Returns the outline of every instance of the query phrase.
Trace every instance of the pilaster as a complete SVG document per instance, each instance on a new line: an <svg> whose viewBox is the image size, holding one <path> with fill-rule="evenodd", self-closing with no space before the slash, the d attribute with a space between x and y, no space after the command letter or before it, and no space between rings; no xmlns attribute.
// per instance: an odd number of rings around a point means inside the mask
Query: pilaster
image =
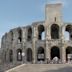
<svg viewBox="0 0 72 72"><path fill-rule="evenodd" d="M38 33L37 26L33 26L32 29L33 27L33 36L32 34L33 38L32 36L33 42L32 41L33 48L33 63L36 63L36 56L37 58L36 53L36 44Z"/></svg>
<svg viewBox="0 0 72 72"><path fill-rule="evenodd" d="M50 60L50 49L48 43L48 41L46 41L46 61L47 59Z"/></svg>
<svg viewBox="0 0 72 72"><path fill-rule="evenodd" d="M66 61L66 56L65 49L66 48L62 47L62 63L65 63Z"/></svg>
<svg viewBox="0 0 72 72"><path fill-rule="evenodd" d="M22 55L23 63L26 63L26 45L25 47L26 43L26 36L27 38L26 32L26 28L24 28L26 27L22 28L22 48L23 46Z"/></svg>

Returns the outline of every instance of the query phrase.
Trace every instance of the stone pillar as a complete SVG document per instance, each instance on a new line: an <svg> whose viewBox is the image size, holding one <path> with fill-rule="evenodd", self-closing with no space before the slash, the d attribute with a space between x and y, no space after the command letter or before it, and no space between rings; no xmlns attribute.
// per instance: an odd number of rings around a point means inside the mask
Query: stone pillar
<svg viewBox="0 0 72 72"><path fill-rule="evenodd" d="M25 47L26 41L26 36L27 38L26 33L26 28L23 28L22 31L22 46L23 48L22 53L23 63L26 63L26 45Z"/></svg>
<svg viewBox="0 0 72 72"><path fill-rule="evenodd" d="M62 32L61 38L62 42L62 46L63 45L61 50L62 62L63 63L67 62L66 61L66 52L65 48L63 44L64 44L64 40L66 40L64 38L65 26L64 24L61 28Z"/></svg>
<svg viewBox="0 0 72 72"><path fill-rule="evenodd" d="M14 30L13 37L13 42L12 46L13 50L13 64L16 65L17 61L17 54L16 50L17 42L17 32L18 31Z"/></svg>
<svg viewBox="0 0 72 72"><path fill-rule="evenodd" d="M16 49L13 49L13 65L16 65L17 63L17 54Z"/></svg>
<svg viewBox="0 0 72 72"><path fill-rule="evenodd" d="M51 38L51 34L50 31L51 33L50 29L51 31L50 26L47 21L45 22L46 28L46 40L50 40Z"/></svg>
<svg viewBox="0 0 72 72"><path fill-rule="evenodd" d="M62 33L61 38L63 42L65 40L64 36L65 30L65 26L62 26L61 31L62 29Z"/></svg>
<svg viewBox="0 0 72 72"><path fill-rule="evenodd" d="M9 49L7 49L6 52L6 62L9 63Z"/></svg>
<svg viewBox="0 0 72 72"><path fill-rule="evenodd" d="M5 56L6 52L3 47L1 55L1 59L3 64L6 62L5 59L6 61Z"/></svg>
<svg viewBox="0 0 72 72"><path fill-rule="evenodd" d="M50 51L49 44L49 40L51 39L50 32L50 28L48 24L47 26L48 23L46 21L46 62L48 58L49 61L50 59Z"/></svg>
<svg viewBox="0 0 72 72"><path fill-rule="evenodd" d="M65 47L62 47L62 63L65 63L66 61L66 56Z"/></svg>
<svg viewBox="0 0 72 72"><path fill-rule="evenodd" d="M33 48L33 63L36 63L36 56L37 58L36 53L36 46L35 48L37 39L38 33L37 26L34 26L32 27L33 31L32 40L33 38L32 42Z"/></svg>
<svg viewBox="0 0 72 72"><path fill-rule="evenodd" d="M50 49L48 45L48 41L46 41L46 61L47 59L50 60Z"/></svg>
<svg viewBox="0 0 72 72"><path fill-rule="evenodd" d="M60 24L59 27L59 39L62 39L62 29Z"/></svg>

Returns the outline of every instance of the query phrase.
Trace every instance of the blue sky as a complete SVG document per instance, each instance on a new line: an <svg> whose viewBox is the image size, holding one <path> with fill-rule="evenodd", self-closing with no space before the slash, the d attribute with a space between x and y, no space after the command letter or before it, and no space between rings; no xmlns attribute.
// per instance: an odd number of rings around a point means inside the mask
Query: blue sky
<svg viewBox="0 0 72 72"><path fill-rule="evenodd" d="M63 21L66 22L72 22L72 0L0 0L0 40L2 36L6 31L7 33L10 29L20 26L25 26L29 24L32 24L32 22L37 21L41 21L45 19L45 13L44 15L45 9L46 8L44 8L46 3L55 3L59 2L63 3Z"/></svg>

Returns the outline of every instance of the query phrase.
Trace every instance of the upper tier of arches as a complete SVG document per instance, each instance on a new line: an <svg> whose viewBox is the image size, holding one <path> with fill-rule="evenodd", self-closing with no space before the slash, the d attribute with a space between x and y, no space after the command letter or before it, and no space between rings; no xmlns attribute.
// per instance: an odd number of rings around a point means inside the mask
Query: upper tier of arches
<svg viewBox="0 0 72 72"><path fill-rule="evenodd" d="M61 34L63 36L64 40L72 40L72 25L70 24L65 24L61 26L61 25L55 23L50 25L50 26L44 24L46 23L42 22L39 23L36 23L30 26L24 27L20 27L10 30L10 32L5 34L2 39L2 41L6 41L5 40L7 41L8 37L12 44L13 42L14 41L12 40L17 39L18 43L21 43L25 37L26 41L30 42L28 41L32 41L33 37L36 37L38 41L39 40L46 40L46 38L51 39L55 39L53 40L57 39L61 39ZM13 37L17 36L16 37L16 38ZM48 29L47 30L47 28L48 28ZM35 35L34 36L34 34L35 34Z"/></svg>

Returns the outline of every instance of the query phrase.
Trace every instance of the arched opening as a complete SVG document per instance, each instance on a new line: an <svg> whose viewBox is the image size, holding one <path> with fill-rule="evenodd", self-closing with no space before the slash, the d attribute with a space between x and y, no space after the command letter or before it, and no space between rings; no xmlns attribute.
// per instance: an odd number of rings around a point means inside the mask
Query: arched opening
<svg viewBox="0 0 72 72"><path fill-rule="evenodd" d="M18 43L21 43L22 41L22 31L19 27L18 32Z"/></svg>
<svg viewBox="0 0 72 72"><path fill-rule="evenodd" d="M30 26L28 29L28 35L27 33L28 37L27 35L27 41L31 41L32 39L32 28Z"/></svg>
<svg viewBox="0 0 72 72"><path fill-rule="evenodd" d="M58 47L55 46L51 48L51 61L54 57L58 57L60 60L60 51Z"/></svg>
<svg viewBox="0 0 72 72"><path fill-rule="evenodd" d="M71 48L70 46L66 48L66 61L71 60L72 60L72 46Z"/></svg>
<svg viewBox="0 0 72 72"><path fill-rule="evenodd" d="M69 32L65 31L64 35L64 39L67 40L69 40Z"/></svg>
<svg viewBox="0 0 72 72"><path fill-rule="evenodd" d="M13 60L13 51L11 49L9 52L9 61L12 62Z"/></svg>
<svg viewBox="0 0 72 72"><path fill-rule="evenodd" d="M51 29L51 38L54 39L59 39L59 26L56 24L52 24Z"/></svg>
<svg viewBox="0 0 72 72"><path fill-rule="evenodd" d="M43 25L39 25L38 28L38 39L40 40L44 40L45 38L45 29Z"/></svg>
<svg viewBox="0 0 72 72"><path fill-rule="evenodd" d="M22 61L22 50L21 49L17 49L17 61Z"/></svg>
<svg viewBox="0 0 72 72"><path fill-rule="evenodd" d="M33 57L32 56L32 50L33 49L29 48L27 50L27 60L28 62L32 62Z"/></svg>
<svg viewBox="0 0 72 72"><path fill-rule="evenodd" d="M65 35L65 39L70 40L72 40L72 26L71 25L67 25L65 31L65 33L68 33L66 34Z"/></svg>
<svg viewBox="0 0 72 72"><path fill-rule="evenodd" d="M44 48L40 47L39 46L37 53L37 60L40 61L45 61L45 53Z"/></svg>

